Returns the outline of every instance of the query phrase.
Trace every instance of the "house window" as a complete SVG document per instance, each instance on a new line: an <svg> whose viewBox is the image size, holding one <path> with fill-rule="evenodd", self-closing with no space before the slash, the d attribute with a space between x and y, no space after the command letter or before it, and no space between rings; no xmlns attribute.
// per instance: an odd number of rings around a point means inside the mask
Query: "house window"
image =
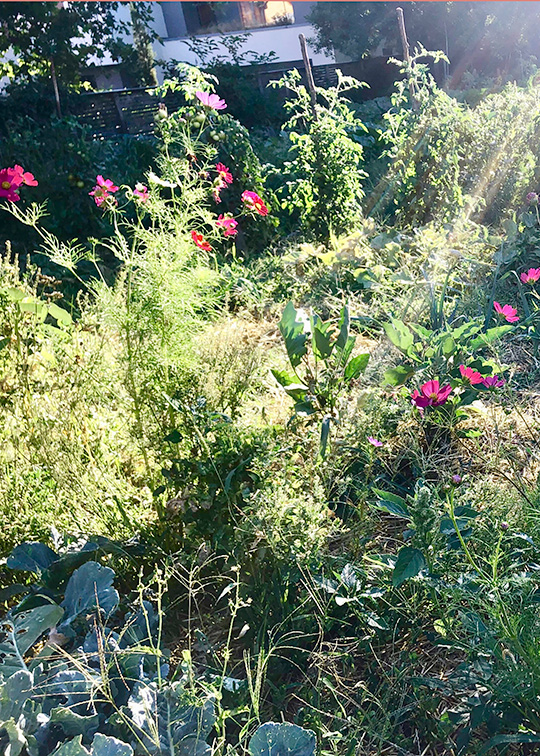
<svg viewBox="0 0 540 756"><path fill-rule="evenodd" d="M188 33L193 35L209 33L238 31L271 26L290 24L294 23L294 10L291 2L270 0L256 0L251 2L182 2L182 8Z"/></svg>

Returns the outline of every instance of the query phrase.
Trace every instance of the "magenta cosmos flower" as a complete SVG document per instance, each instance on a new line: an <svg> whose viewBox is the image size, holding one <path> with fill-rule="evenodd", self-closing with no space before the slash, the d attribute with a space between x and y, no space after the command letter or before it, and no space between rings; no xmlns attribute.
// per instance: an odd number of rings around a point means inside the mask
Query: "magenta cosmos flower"
<svg viewBox="0 0 540 756"><path fill-rule="evenodd" d="M532 284L538 282L540 279L540 268L531 268L526 272L522 273L520 277L521 282L525 284Z"/></svg>
<svg viewBox="0 0 540 756"><path fill-rule="evenodd" d="M500 378L496 375L494 376L488 376L483 379L482 383L488 388L499 388L505 385L505 380Z"/></svg>
<svg viewBox="0 0 540 756"><path fill-rule="evenodd" d="M452 390L451 385L446 385L441 387L438 380L431 380L422 385L419 390L415 390L411 396L412 401L417 407L422 408L429 406L437 407L443 405L447 400Z"/></svg>
<svg viewBox="0 0 540 756"><path fill-rule="evenodd" d="M260 215L264 216L268 215L268 209L263 201L256 192L249 191L244 191L241 197L242 202L243 202L248 210L256 212Z"/></svg>
<svg viewBox="0 0 540 756"><path fill-rule="evenodd" d="M114 192L118 191L119 187L114 184L111 179L104 179L102 175L98 175L96 179L96 185L89 195L93 197L97 206L100 207L107 201L116 204L116 200L113 196Z"/></svg>
<svg viewBox="0 0 540 756"><path fill-rule="evenodd" d="M137 197L141 202L146 202L149 197L149 192L147 187L141 183L137 183L133 192L133 195Z"/></svg>
<svg viewBox="0 0 540 756"><path fill-rule="evenodd" d="M13 169L20 178L20 183L29 186L37 186L38 182L35 179L33 174L24 170L21 166L15 165Z"/></svg>
<svg viewBox="0 0 540 756"><path fill-rule="evenodd" d="M229 169L222 163L218 163L215 168L218 174L219 178L223 184L223 185L227 184L231 184L233 181L233 177Z"/></svg>
<svg viewBox="0 0 540 756"><path fill-rule="evenodd" d="M232 236L236 236L238 223L235 219L229 216L219 215L215 225L219 228L223 229L223 233L225 237Z"/></svg>
<svg viewBox="0 0 540 756"><path fill-rule="evenodd" d="M368 435L367 440L372 446L373 446L377 448L383 446L383 442L382 442L375 438Z"/></svg>
<svg viewBox="0 0 540 756"><path fill-rule="evenodd" d="M539 200L539 195L535 192L531 192L526 195L526 201L531 205L537 205Z"/></svg>
<svg viewBox="0 0 540 756"><path fill-rule="evenodd" d="M30 172L25 172L21 166L16 165L11 168L5 168L0 170L0 198L4 198L12 202L16 202L20 200L19 191L21 185L36 186L39 184Z"/></svg>
<svg viewBox="0 0 540 756"><path fill-rule="evenodd" d="M215 110L223 110L227 108L227 104L217 95L199 91L195 93L200 102L205 106L211 108Z"/></svg>
<svg viewBox="0 0 540 756"><path fill-rule="evenodd" d="M483 382L483 376L477 371L469 367L465 367L464 365L460 365L459 368L463 381L467 382L471 385L479 384Z"/></svg>
<svg viewBox="0 0 540 756"><path fill-rule="evenodd" d="M511 323L519 321L519 317L517 315L517 310L508 304L503 306L498 303L494 301L493 304L495 311L503 318L508 322Z"/></svg>

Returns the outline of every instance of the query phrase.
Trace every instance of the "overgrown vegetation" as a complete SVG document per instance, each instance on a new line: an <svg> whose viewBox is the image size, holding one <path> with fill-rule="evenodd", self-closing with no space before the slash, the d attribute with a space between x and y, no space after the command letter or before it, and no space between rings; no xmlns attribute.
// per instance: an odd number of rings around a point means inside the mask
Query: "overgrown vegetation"
<svg viewBox="0 0 540 756"><path fill-rule="evenodd" d="M215 76L187 67L163 87L180 91L187 104L172 114L160 108L155 148L143 171L125 177L118 162L94 162L91 142L79 196L67 197L60 217L52 197L44 206L47 172L28 141L15 141L0 175L0 201L7 243L0 270L0 493L3 614L0 645L0 744L9 756L141 754L268 756L533 753L540 741L538 622L540 524L538 477L539 212L536 90L512 86L469 107L438 89L417 49L378 132L358 119L343 92L359 83L340 76L336 87L310 95L295 73L282 79L290 117L278 139L256 139L230 115ZM8 239L16 223L34 251L23 267ZM97 230L89 237L60 231L93 211ZM68 138L58 121L58 140Z"/></svg>

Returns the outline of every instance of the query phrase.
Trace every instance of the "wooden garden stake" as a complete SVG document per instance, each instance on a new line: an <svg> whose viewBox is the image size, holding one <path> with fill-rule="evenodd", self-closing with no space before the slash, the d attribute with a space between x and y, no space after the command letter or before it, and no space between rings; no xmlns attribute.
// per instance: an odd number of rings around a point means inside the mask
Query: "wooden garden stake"
<svg viewBox="0 0 540 756"><path fill-rule="evenodd" d="M299 37L303 60L306 72L308 87L310 94L312 111L313 111L314 120L317 120L316 103L316 93L311 66L309 59L305 35L301 33Z"/></svg>
<svg viewBox="0 0 540 756"><path fill-rule="evenodd" d="M403 10L401 7L396 8L398 23L403 49L403 55L405 62L409 65L409 70L407 74L409 90L410 93L413 110L418 110L419 104L416 95L413 81L411 75L411 60L409 48L409 44L407 39L404 19Z"/></svg>

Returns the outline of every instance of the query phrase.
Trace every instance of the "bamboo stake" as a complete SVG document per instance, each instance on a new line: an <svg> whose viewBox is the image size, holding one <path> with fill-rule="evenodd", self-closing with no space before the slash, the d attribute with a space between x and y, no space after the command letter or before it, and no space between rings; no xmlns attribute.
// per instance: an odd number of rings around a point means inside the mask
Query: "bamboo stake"
<svg viewBox="0 0 540 756"><path fill-rule="evenodd" d="M406 33L403 10L400 6L396 10L398 20L398 24L402 43L404 60L408 64L409 68L407 75L409 89L413 110L418 110L419 104L416 95L413 81L411 75L411 60L408 41Z"/></svg>
<svg viewBox="0 0 540 756"><path fill-rule="evenodd" d="M314 120L317 120L316 103L316 93L311 66L309 59L305 35L301 33L299 37L303 60L307 77L308 87L310 94L311 104Z"/></svg>

